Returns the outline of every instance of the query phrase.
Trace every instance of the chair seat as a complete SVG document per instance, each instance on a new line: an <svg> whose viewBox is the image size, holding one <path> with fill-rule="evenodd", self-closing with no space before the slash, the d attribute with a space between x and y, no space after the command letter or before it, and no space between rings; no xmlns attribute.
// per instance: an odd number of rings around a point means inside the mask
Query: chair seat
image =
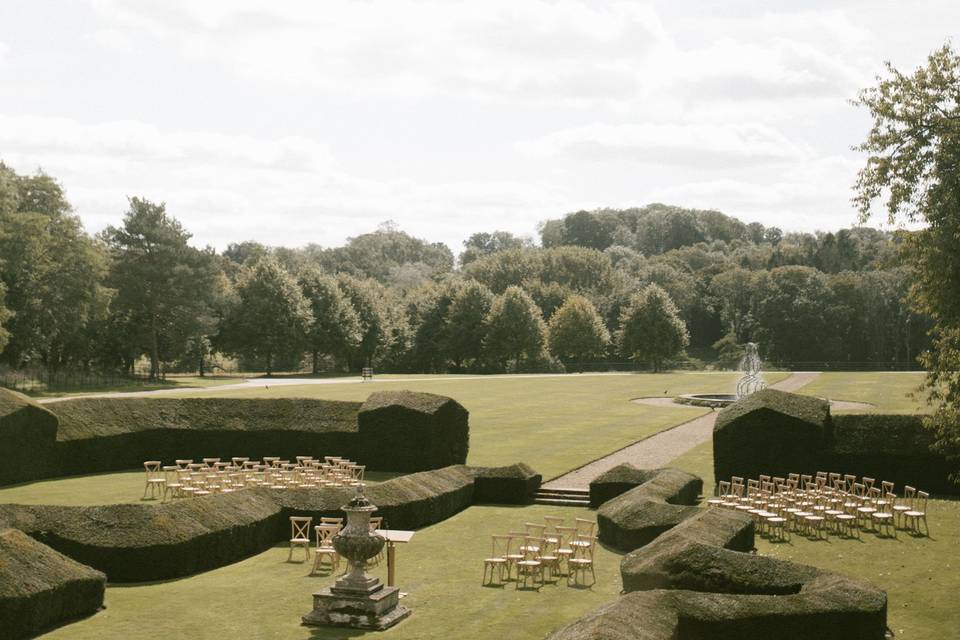
<svg viewBox="0 0 960 640"><path fill-rule="evenodd" d="M925 513L920 511L911 511L913 510L904 512L904 515L911 517L922 517L926 514Z"/></svg>
<svg viewBox="0 0 960 640"><path fill-rule="evenodd" d="M501 558L488 558L484 559L485 564L486 563L495 564L502 564L507 562L506 558L499 557Z"/></svg>
<svg viewBox="0 0 960 640"><path fill-rule="evenodd" d="M872 513L872 517L878 519L883 519L892 518L893 514L892 513L884 512L883 512Z"/></svg>
<svg viewBox="0 0 960 640"><path fill-rule="evenodd" d="M310 540L307 538L291 538L289 543L310 543Z"/></svg>

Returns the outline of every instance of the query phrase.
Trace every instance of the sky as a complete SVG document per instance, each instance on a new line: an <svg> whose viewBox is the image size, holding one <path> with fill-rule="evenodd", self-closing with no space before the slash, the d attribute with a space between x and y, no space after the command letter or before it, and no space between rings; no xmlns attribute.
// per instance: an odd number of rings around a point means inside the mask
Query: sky
<svg viewBox="0 0 960 640"><path fill-rule="evenodd" d="M864 157L852 148L866 137L870 118L850 102L882 72L885 60L906 71L924 63L926 55L960 33L960 3L954 1L717 1L643 2L492 0L480 2L387 0L272 0L4 0L0 5L0 159L19 172L45 171L60 180L88 232L121 223L130 195L159 201L194 234L193 244L223 247L250 238L273 246L338 245L391 219L412 235L446 243L455 251L474 232L500 230L535 237L538 222L581 209L640 206L654 202L709 209L788 230L832 230L857 223L850 190Z"/></svg>

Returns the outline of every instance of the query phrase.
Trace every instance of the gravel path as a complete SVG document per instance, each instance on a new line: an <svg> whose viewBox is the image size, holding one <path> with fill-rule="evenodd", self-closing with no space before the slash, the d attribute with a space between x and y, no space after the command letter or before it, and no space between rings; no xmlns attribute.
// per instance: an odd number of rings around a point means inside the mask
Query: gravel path
<svg viewBox="0 0 960 640"><path fill-rule="evenodd" d="M588 489L590 481L602 473L622 463L630 463L639 468L657 468L665 465L694 447L710 439L717 414L715 410L706 414L656 434L547 482L543 486L550 489ZM794 391L807 384L819 375L819 372L798 372L770 387L785 391Z"/></svg>

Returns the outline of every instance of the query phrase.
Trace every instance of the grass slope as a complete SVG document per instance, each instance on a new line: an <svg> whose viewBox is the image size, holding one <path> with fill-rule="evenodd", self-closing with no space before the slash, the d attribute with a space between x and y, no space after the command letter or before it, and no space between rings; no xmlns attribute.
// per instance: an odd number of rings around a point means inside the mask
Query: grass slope
<svg viewBox="0 0 960 640"><path fill-rule="evenodd" d="M738 374L690 373L617 375L572 375L551 377L517 376L464 377L448 376L431 379L407 379L400 382L375 381L363 384L330 384L279 386L262 389L212 390L202 394L209 397L254 398L301 397L361 401L374 391L407 389L451 396L470 411L470 447L467 464L479 466L498 466L522 460L549 479L660 431L705 413L703 409L647 406L628 402L631 398L703 392L729 392L734 388ZM789 374L775 373L767 376L771 383Z"/></svg>
<svg viewBox="0 0 960 640"><path fill-rule="evenodd" d="M398 585L410 595L401 602L413 610L413 616L387 632L363 632L339 629L316 629L299 626L300 617L312 608L311 593L333 581L333 577L309 577L309 564L287 563L287 545L279 545L263 553L233 565L176 581L107 588L106 610L41 637L51 640L114 640L141 636L146 624L152 637L188 637L200 640L239 637L293 640L327 640L362 637L390 640L424 640L458 638L509 638L513 640L534 640L615 598L620 588L619 555L599 547L596 557L597 584L591 589L575 590L561 581L536 591L515 590L512 582L505 588L480 586L484 559L490 552L490 535L520 528L528 521L542 522L543 515L594 518L592 511L535 506L521 507L474 506L441 523L418 531L410 544L397 546ZM372 572L385 580L385 564Z"/></svg>

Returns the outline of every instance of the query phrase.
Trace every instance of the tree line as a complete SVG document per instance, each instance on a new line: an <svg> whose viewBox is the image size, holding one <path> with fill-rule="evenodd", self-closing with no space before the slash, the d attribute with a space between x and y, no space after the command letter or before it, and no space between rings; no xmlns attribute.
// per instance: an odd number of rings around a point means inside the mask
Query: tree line
<svg viewBox="0 0 960 640"><path fill-rule="evenodd" d="M501 231L471 235L457 258L448 246L413 237L389 222L338 247L269 247L253 241L231 244L222 252L190 245L191 235L164 205L133 197L121 224L93 236L85 232L56 179L43 173L22 176L0 163L0 358L7 366L130 372L138 361L148 361L152 377L169 370L206 372L224 356L236 359L244 370L355 371L366 365L397 371L563 371L632 358L657 370L684 360L718 361L723 367L735 365L746 342L757 341L766 360L781 364L827 362L882 368L904 366L926 347L930 319L901 304L914 279L899 259L902 236L867 228L844 229L834 233L783 233L778 228L745 223L721 213L656 204L641 208L576 212L541 224L539 243Z"/></svg>

